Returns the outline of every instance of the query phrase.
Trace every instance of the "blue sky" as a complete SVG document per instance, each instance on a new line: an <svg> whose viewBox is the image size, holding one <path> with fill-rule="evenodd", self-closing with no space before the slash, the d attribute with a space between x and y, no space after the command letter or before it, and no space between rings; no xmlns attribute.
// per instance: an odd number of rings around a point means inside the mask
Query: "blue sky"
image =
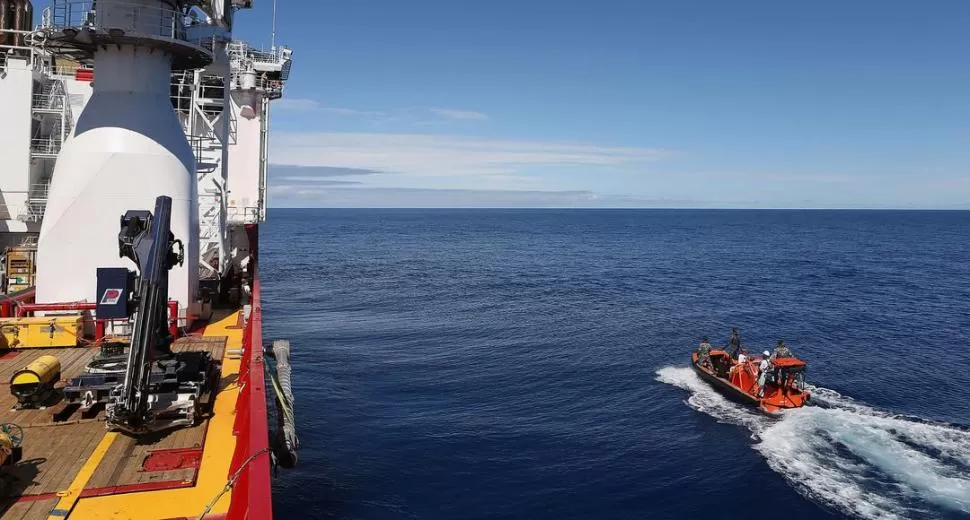
<svg viewBox="0 0 970 520"><path fill-rule="evenodd" d="M542 0L507 2L413 1L331 2L280 0L277 39L294 49L294 68L283 99L273 103L271 145L271 206L278 206L837 207L970 208L970 2L953 0L929 2L874 0L791 2L765 1L631 1L577 2ZM255 9L238 15L236 35L255 44L269 44L271 1L257 0Z"/></svg>

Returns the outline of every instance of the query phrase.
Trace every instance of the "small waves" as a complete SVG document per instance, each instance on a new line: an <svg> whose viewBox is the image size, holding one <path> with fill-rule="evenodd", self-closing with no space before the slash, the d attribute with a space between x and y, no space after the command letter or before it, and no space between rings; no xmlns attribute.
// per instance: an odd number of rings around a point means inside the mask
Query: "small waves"
<svg viewBox="0 0 970 520"><path fill-rule="evenodd" d="M813 399L818 405L787 411L780 420L768 418L727 400L696 376L690 368L666 367L657 371L657 380L685 389L690 393L686 401L689 406L718 420L747 428L756 442L753 446L765 459L770 468L780 474L805 496L850 515L867 519L925 518L941 508L958 513L970 513L970 431L961 427L892 414L872 408L826 388L811 388Z"/></svg>

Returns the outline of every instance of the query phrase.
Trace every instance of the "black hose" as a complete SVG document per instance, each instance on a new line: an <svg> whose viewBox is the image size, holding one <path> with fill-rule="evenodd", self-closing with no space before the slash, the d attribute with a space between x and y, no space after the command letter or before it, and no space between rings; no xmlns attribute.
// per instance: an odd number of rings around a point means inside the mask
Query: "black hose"
<svg viewBox="0 0 970 520"><path fill-rule="evenodd" d="M113 356L98 359L94 359L87 364L86 367L88 373L116 373L121 374L125 373L127 366L127 356Z"/></svg>

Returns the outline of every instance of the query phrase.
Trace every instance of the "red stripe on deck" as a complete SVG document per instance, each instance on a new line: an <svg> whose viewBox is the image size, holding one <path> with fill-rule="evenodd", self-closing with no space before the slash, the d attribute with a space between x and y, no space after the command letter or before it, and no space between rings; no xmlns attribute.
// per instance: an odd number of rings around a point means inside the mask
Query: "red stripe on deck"
<svg viewBox="0 0 970 520"><path fill-rule="evenodd" d="M203 452L203 448L182 448L180 449L171 449L153 450L145 458L142 465L142 471L147 472L181 470L179 469L195 469L199 468Z"/></svg>
<svg viewBox="0 0 970 520"><path fill-rule="evenodd" d="M24 495L16 499L15 502L19 503L26 502L40 501L52 499L57 497L57 493L53 492L49 493L45 493L30 495Z"/></svg>
<svg viewBox="0 0 970 520"><path fill-rule="evenodd" d="M139 492L155 491L190 487L194 486L194 482L179 480L167 481L151 482L85 489L79 494L80 498L83 498Z"/></svg>

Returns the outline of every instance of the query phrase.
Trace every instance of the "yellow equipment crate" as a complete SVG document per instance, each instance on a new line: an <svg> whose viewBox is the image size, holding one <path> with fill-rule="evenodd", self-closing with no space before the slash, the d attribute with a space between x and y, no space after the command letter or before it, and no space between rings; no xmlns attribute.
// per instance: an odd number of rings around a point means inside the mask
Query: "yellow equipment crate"
<svg viewBox="0 0 970 520"><path fill-rule="evenodd" d="M8 349L13 348L70 347L77 346L83 333L82 316L53 316L44 317L0 318L0 332L3 336L0 340L0 348Z"/></svg>
<svg viewBox="0 0 970 520"><path fill-rule="evenodd" d="M5 264L6 292L10 293L26 289L34 285L36 270L35 262L36 256L36 249L29 247L12 247L5 250Z"/></svg>

